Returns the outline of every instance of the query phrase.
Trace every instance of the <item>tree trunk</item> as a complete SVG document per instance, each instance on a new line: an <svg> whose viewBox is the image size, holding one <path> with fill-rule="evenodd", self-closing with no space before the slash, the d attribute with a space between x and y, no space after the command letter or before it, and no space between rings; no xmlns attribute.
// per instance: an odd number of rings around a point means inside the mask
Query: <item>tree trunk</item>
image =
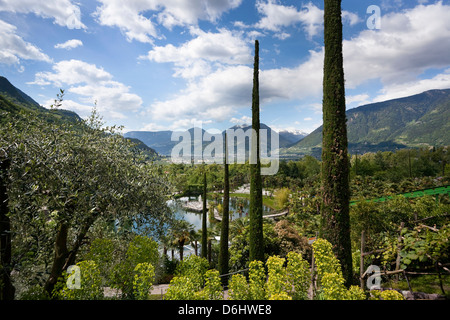
<svg viewBox="0 0 450 320"><path fill-rule="evenodd" d="M56 237L54 251L54 258L52 267L50 275L44 287L45 290L51 297L53 292L54 287L57 282L58 278L62 275L63 268L66 263L69 253L67 246L67 238L69 227L67 223L61 223L58 230Z"/></svg>
<svg viewBox="0 0 450 320"><path fill-rule="evenodd" d="M180 261L183 261L184 249L185 240L181 240L183 241L179 241L179 249Z"/></svg>
<svg viewBox="0 0 450 320"><path fill-rule="evenodd" d="M228 246L229 234L229 176L228 159L227 140L227 136L225 133L225 152L224 175L224 186L223 207L223 211L222 218L221 227L220 248L218 261L219 269L219 273L222 275L228 273L229 266L228 262L229 256ZM222 277L222 282L225 286L227 283L227 277Z"/></svg>
<svg viewBox="0 0 450 320"><path fill-rule="evenodd" d="M346 122L345 93L342 48L341 0L325 0L324 15L324 32L325 48L323 90L323 134L322 157L322 193L323 197L322 210L322 237L326 239L333 245L333 249L342 266L343 275L347 287L352 283L352 261L350 236L349 203L350 192L349 187L349 172L348 149Z"/></svg>
<svg viewBox="0 0 450 320"><path fill-rule="evenodd" d="M62 274L70 265L74 265L76 260L76 256L91 226L99 215L99 211L95 211L92 215L87 218L79 233L71 250L69 251L67 247L67 237L69 229L69 224L65 222L61 224L56 236L55 245L55 254L50 276L46 283L44 288L50 296L58 279ZM70 206L68 210L74 210Z"/></svg>
<svg viewBox="0 0 450 320"><path fill-rule="evenodd" d="M204 172L203 185L203 205L202 226L202 232L201 253L201 257L206 258L207 258L207 207L206 203L207 191L206 172Z"/></svg>
<svg viewBox="0 0 450 320"><path fill-rule="evenodd" d="M198 256L198 243L196 239L194 242L195 255Z"/></svg>
<svg viewBox="0 0 450 320"><path fill-rule="evenodd" d="M11 226L10 219L8 215L8 206L7 183L7 172L10 165L10 160L8 159L0 158L0 300L14 300L15 290L10 278L11 268Z"/></svg>
<svg viewBox="0 0 450 320"><path fill-rule="evenodd" d="M260 171L260 159L259 132L260 128L259 105L259 43L256 39L255 44L254 71L253 78L252 107L252 128L254 133L252 137L250 157L250 226L249 253L250 261L257 260L264 261L263 221L262 214L262 183Z"/></svg>

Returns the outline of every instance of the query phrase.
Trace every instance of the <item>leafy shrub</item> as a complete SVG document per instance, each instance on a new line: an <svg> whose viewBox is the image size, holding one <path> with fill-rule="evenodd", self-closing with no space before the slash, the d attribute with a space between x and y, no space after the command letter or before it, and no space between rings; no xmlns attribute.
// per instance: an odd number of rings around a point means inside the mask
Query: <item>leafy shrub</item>
<svg viewBox="0 0 450 320"><path fill-rule="evenodd" d="M205 286L203 290L202 291L201 295L204 299L211 300L219 300L223 299L223 289L221 283L221 281L219 275L219 271L215 270L208 270L205 274Z"/></svg>
<svg viewBox="0 0 450 320"><path fill-rule="evenodd" d="M288 288L288 292L293 299L298 300L307 300L307 294L310 283L310 278L309 263L301 257L303 256L296 252L289 252L287 256L287 265L286 270L289 287Z"/></svg>
<svg viewBox="0 0 450 320"><path fill-rule="evenodd" d="M285 267L286 259L276 256L269 257L266 263L268 273L267 278L264 269L264 264L260 261L254 261L250 262L249 279L248 285L246 279L242 274L233 275L230 281L229 288L229 295L231 300L247 300L245 299L260 300L266 299L275 300L307 299L307 293L309 286L309 279L310 275L308 262L303 259L301 254L296 252L289 252L287 260L287 264Z"/></svg>
<svg viewBox="0 0 450 320"><path fill-rule="evenodd" d="M229 298L232 300L248 300L249 298L248 287L246 278L241 274L234 274L231 278L229 284Z"/></svg>
<svg viewBox="0 0 450 320"><path fill-rule="evenodd" d="M187 276L175 276L171 281L166 293L163 299L170 300L193 300L196 298L195 293L197 292L195 283Z"/></svg>
<svg viewBox="0 0 450 320"><path fill-rule="evenodd" d="M192 300L216 298L218 296L217 289L220 285L220 291L222 291L220 283L220 279L216 273L207 271L209 265L207 259L192 255L178 264L175 274L177 275L170 281L170 284L165 296L165 300ZM203 288L205 284L205 289Z"/></svg>
<svg viewBox="0 0 450 320"><path fill-rule="evenodd" d="M266 279L263 262L255 260L250 262L249 279L250 283L249 284L249 289L250 299L255 300L262 300L266 299L265 289L265 285Z"/></svg>
<svg viewBox="0 0 450 320"><path fill-rule="evenodd" d="M344 285L344 278L343 278L340 264L338 260L334 255L332 251L332 246L326 239L318 239L313 243L313 247L315 258L318 274L318 280L320 287L320 291L319 298L326 300L353 300L366 299L363 290L353 285L349 290Z"/></svg>
<svg viewBox="0 0 450 320"><path fill-rule="evenodd" d="M269 298L269 300L292 300L292 297L285 292L279 292L281 293L272 294Z"/></svg>
<svg viewBox="0 0 450 320"><path fill-rule="evenodd" d="M147 237L141 236L135 236L128 246L126 254L124 259L113 266L112 269L111 279L112 283L111 286L121 290L123 296L127 298L134 298L134 292L133 285L135 272L134 274L135 267L142 263L147 263L153 266L158 264L159 257L158 248L158 244L153 240Z"/></svg>
<svg viewBox="0 0 450 320"><path fill-rule="evenodd" d="M133 288L136 299L141 300L147 300L149 297L149 293L152 288L153 283L155 275L154 267L149 263L140 263L134 268L134 273Z"/></svg>
<svg viewBox="0 0 450 320"><path fill-rule="evenodd" d="M209 265L208 261L204 258L199 257L201 256L190 255L190 256L179 263L176 269L175 274L177 276L188 276L194 284L197 291L203 287L205 279L205 274L208 269Z"/></svg>
<svg viewBox="0 0 450 320"><path fill-rule="evenodd" d="M334 255L332 249L332 245L327 240L318 238L312 245L314 252L315 259L315 263L317 268L319 279L326 273L333 273L342 274L341 267L338 260Z"/></svg>
<svg viewBox="0 0 450 320"><path fill-rule="evenodd" d="M88 260L77 263L77 265L80 269L80 288L68 288L67 281L73 273L69 275L66 271L63 273L62 277L59 278L54 290L53 294L56 298L66 300L98 300L103 298L103 293L101 285L101 278L99 269L97 265L94 261Z"/></svg>
<svg viewBox="0 0 450 320"><path fill-rule="evenodd" d="M278 190L277 190L274 195L275 197L276 203L279 208L283 208L287 206L289 200L290 190L287 188L283 188Z"/></svg>
<svg viewBox="0 0 450 320"><path fill-rule="evenodd" d="M372 298L371 296L371 300L404 300L404 298L402 294L395 290L386 290L382 291L376 290L372 290L371 292Z"/></svg>
<svg viewBox="0 0 450 320"><path fill-rule="evenodd" d="M266 295L271 299L272 295L278 295L282 293L286 293L287 287L287 276L285 268L283 266L286 260L277 256L272 256L267 259L266 265L268 270L268 277L265 286L266 291Z"/></svg>

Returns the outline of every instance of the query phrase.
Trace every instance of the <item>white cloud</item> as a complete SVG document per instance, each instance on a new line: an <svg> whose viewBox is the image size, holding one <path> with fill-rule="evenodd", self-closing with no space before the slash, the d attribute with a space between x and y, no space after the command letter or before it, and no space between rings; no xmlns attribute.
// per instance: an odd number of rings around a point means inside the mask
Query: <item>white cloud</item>
<svg viewBox="0 0 450 320"><path fill-rule="evenodd" d="M254 26L258 28L270 30L276 32L281 31L283 27L286 27L300 23L305 31L307 38L311 38L319 34L323 30L324 16L324 11L311 2L304 5L303 4L299 10L294 6L287 6L280 4L280 1L276 0L258 0L256 3L256 7L258 11L263 17ZM343 22L352 25L354 25L362 21L357 14L346 11L342 11L342 16ZM276 33L276 37L282 36L283 34Z"/></svg>
<svg viewBox="0 0 450 320"><path fill-rule="evenodd" d="M347 89L356 88L370 80L380 80L384 87L374 100L382 100L421 92L429 89L450 87L450 74L448 70L430 79L420 79L421 75L430 68L447 68L450 64L450 41L450 20L445 17L450 16L450 7L439 2L428 6L421 6L403 11L384 15L381 30L364 30L350 40L344 40L344 69ZM190 41L178 47L172 46L156 47L148 57L156 61L173 63L178 76L183 76L189 80L185 89L170 98L153 103L148 111L155 119L166 120L195 118L221 121L235 117L241 108L249 108L251 104L252 76L252 69L250 65L220 63L216 66L219 61L226 61L226 57L220 59L213 55L204 54L205 59L197 59L197 51ZM320 114L322 109L321 103L313 103L321 100L324 47L311 51L305 61L295 67L260 70L260 93L262 106L282 100L300 100L307 101L303 108L309 108L316 114ZM347 96L347 105L369 103L372 98L366 92ZM195 72L194 64L204 62L206 66L200 66L205 72ZM213 34L205 33L198 36L197 41L201 42ZM180 57L186 57L185 65ZM244 45L236 47L245 49Z"/></svg>
<svg viewBox="0 0 450 320"><path fill-rule="evenodd" d="M343 23L349 22L347 23L351 26L352 26L363 21L357 14L347 11L343 10L342 13L342 17Z"/></svg>
<svg viewBox="0 0 450 320"><path fill-rule="evenodd" d="M65 92L78 96L82 104L72 101L67 105L77 110L85 111L86 104L93 105L97 101L97 109L106 117L117 119L125 118L124 112L137 112L142 106L142 99L137 95L129 92L129 87L119 82L113 80L113 76L102 68L97 67L96 65L87 63L83 61L73 59L61 61L53 65L53 72L40 72L35 75L35 81L30 84L47 85L52 85L58 87L70 86Z"/></svg>
<svg viewBox="0 0 450 320"><path fill-rule="evenodd" d="M174 98L164 101L159 101L151 105L150 112L155 119L164 119L166 120L177 119L181 117L191 118L210 119L221 121L233 114L235 108L248 103L251 98L251 85L252 69L246 66L230 66L230 67L218 70L195 81L189 82L188 87Z"/></svg>
<svg viewBox="0 0 450 320"><path fill-rule="evenodd" d="M370 96L366 93L361 94L353 95L346 96L346 104L348 108L350 106L348 105L356 104L361 105L369 103Z"/></svg>
<svg viewBox="0 0 450 320"><path fill-rule="evenodd" d="M290 37L291 35L287 33L283 32L282 33L278 33L273 36L281 40L284 40Z"/></svg>
<svg viewBox="0 0 450 320"><path fill-rule="evenodd" d="M81 40L76 39L72 39L62 43L56 44L54 47L58 49L65 49L70 50L79 46L82 46L83 44Z"/></svg>
<svg viewBox="0 0 450 320"><path fill-rule="evenodd" d="M179 76L185 78L194 78L200 76L204 76L210 73L214 67L213 65L217 66L226 64L230 65L245 64L252 61L250 49L242 38L240 33L234 33L226 29L221 29L216 33L202 31L197 28L191 28L191 34L196 37L178 47L169 44L165 46L156 46L145 56L139 58L145 58L160 63L174 63L175 69L175 76Z"/></svg>
<svg viewBox="0 0 450 320"><path fill-rule="evenodd" d="M16 34L17 29L16 27L1 20L0 21L0 63L7 64L20 64L20 59L31 60L36 60L40 61L51 62L51 59L37 47L30 43L23 40L23 38ZM18 68L23 71L23 65Z"/></svg>
<svg viewBox="0 0 450 320"><path fill-rule="evenodd" d="M387 86L383 88L378 96L374 98L373 102L384 101L401 97L409 96L421 93L428 90L437 89L450 89L450 69L446 69L443 73L438 74L430 79L423 79L418 81L414 81L408 82Z"/></svg>
<svg viewBox="0 0 450 320"><path fill-rule="evenodd" d="M278 0L267 0L267 2L260 0L256 1L256 7L259 13L264 16L260 20L255 26L259 28L266 29L273 31L279 31L281 27L284 27L300 22L301 16L301 11L298 11L296 7L292 6L285 6L278 4Z"/></svg>
<svg viewBox="0 0 450 320"><path fill-rule="evenodd" d="M187 88L171 99L154 103L149 109L152 116L156 119L170 120L182 117L193 117L203 119L212 119L219 121L231 118L239 108L249 107L251 103L253 68L245 65L230 65L218 69L214 72L188 83ZM262 105L278 99L297 99L319 95L321 91L322 73L317 71L322 69L323 61L323 51L317 52L311 51L309 60L295 68L288 68L264 70L260 70L260 96Z"/></svg>
<svg viewBox="0 0 450 320"><path fill-rule="evenodd" d="M182 118L184 119L179 119L175 121L170 122L170 124L164 124L156 123L152 122L145 125L138 131L161 131L165 130L180 131L184 131L192 128L193 127L202 127L203 129L203 125L213 123L209 120L200 120L196 118ZM211 133L217 129L207 129L207 131Z"/></svg>
<svg viewBox="0 0 450 320"><path fill-rule="evenodd" d="M450 64L450 41L447 41L450 37L450 6L438 3L426 6L421 5L403 12L387 14L382 17L382 30L364 30L356 37L349 40L344 40L343 46L344 60L344 69L347 81L346 85L353 88L370 79L380 79L384 85L393 85L413 81L428 68L444 68Z"/></svg>
<svg viewBox="0 0 450 320"><path fill-rule="evenodd" d="M323 49L319 51L310 51L309 54L308 60L296 67L290 68L284 68L264 70L260 73L260 91L261 99L267 102L269 102L275 99L303 99L309 97L315 97L320 95L322 90L323 66Z"/></svg>
<svg viewBox="0 0 450 320"><path fill-rule="evenodd" d="M231 123L236 124L241 124L239 125L247 124L247 125L252 123L252 118L244 115L240 118L238 118L232 117L230 120Z"/></svg>
<svg viewBox="0 0 450 320"><path fill-rule="evenodd" d="M35 76L35 81L31 84L47 85L52 84L56 86L62 86L63 84L70 85L81 83L85 83L92 84L105 82L112 79L112 75L101 68L99 68L95 65L87 63L83 61L73 59L71 60L64 60L54 64L52 68L54 72L38 72Z"/></svg>
<svg viewBox="0 0 450 320"><path fill-rule="evenodd" d="M175 26L190 26L197 25L199 20L206 20L214 22L225 12L229 10L237 7L241 4L242 0L217 0L213 1L203 0L142 0L128 1L126 5L120 0L99 0L102 4L93 15L97 17L100 24L113 27L114 26L118 27L126 36L129 41L136 40L142 42L152 43L154 38L160 37L157 27L158 23L162 25L167 29L171 29Z"/></svg>
<svg viewBox="0 0 450 320"><path fill-rule="evenodd" d="M5 11L17 13L33 13L44 18L53 18L56 24L72 29L76 29L87 28L81 21L81 14L79 6L74 4L69 0L55 0L51 1L29 0L2 0L0 3L0 11Z"/></svg>

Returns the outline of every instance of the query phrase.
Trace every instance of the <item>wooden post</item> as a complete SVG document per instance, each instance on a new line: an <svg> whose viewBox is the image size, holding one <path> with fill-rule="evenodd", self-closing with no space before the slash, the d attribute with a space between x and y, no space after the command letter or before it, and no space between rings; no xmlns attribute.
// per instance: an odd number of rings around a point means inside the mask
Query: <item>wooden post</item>
<svg viewBox="0 0 450 320"><path fill-rule="evenodd" d="M438 262L436 262L435 265L436 270L438 274L440 288L442 293L445 296L446 295L443 285L441 274L438 266Z"/></svg>
<svg viewBox="0 0 450 320"><path fill-rule="evenodd" d="M315 269L314 263L315 265L314 252L312 249L311 267L311 278L312 294L311 299L312 301L315 295L315 290L316 292L314 277L315 279L314 267Z"/></svg>
<svg viewBox="0 0 450 320"><path fill-rule="evenodd" d="M401 232L404 226L404 222L401 222L400 227L400 234L398 238L398 244L397 251L396 266L395 270L399 270L400 268L400 262L401 258L400 253L402 247L401 243L402 239ZM399 275L397 273L396 278L397 283L399 279Z"/></svg>
<svg viewBox="0 0 450 320"><path fill-rule="evenodd" d="M360 258L360 286L363 291L364 289L364 281L363 277L364 271L364 260L365 242L365 231L363 230L361 234L361 239Z"/></svg>

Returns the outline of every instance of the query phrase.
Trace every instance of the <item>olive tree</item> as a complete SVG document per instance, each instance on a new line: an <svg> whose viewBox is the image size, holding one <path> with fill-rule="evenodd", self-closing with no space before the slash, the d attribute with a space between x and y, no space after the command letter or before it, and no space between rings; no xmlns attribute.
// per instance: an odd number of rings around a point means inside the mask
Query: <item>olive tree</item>
<svg viewBox="0 0 450 320"><path fill-rule="evenodd" d="M169 221L170 213L166 205L166 196L169 192L169 185L161 176L157 167L139 154L133 143L123 138L116 127L105 127L95 110L87 121L77 122L49 121L33 114L16 114L1 124L0 147L8 151L10 163L8 191L12 234L14 239L16 263L35 265L36 258L48 273L45 283L45 291L51 294L58 278L68 266L75 264L77 254L85 242L90 229L96 221L102 220L110 222L113 226L118 224L132 229L138 223L142 223L156 231L164 226Z"/></svg>

